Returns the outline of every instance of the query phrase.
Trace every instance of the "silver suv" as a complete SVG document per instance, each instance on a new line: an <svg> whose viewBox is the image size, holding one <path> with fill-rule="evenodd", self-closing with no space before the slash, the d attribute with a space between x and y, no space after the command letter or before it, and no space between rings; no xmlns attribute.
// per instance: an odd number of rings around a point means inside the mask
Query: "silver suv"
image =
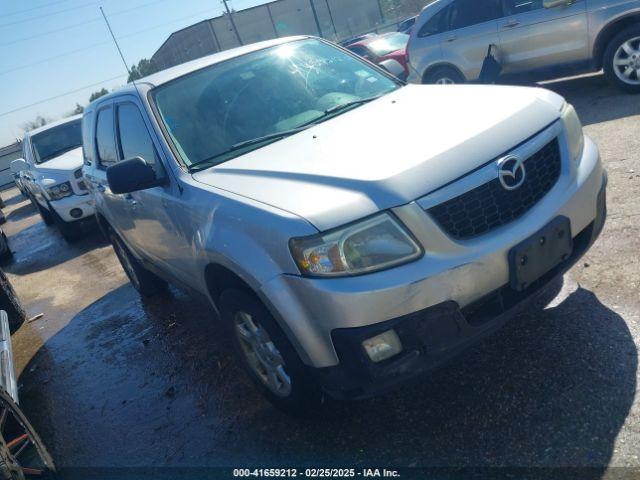
<svg viewBox="0 0 640 480"><path fill-rule="evenodd" d="M610 82L629 92L640 92L640 0L437 0L423 9L416 23L407 49L410 62L409 82L416 83L458 83L477 80L489 45L496 45L495 51L505 74L531 73L541 77L552 75L557 77L559 72L579 72L594 71L604 68L605 75Z"/></svg>
<svg viewBox="0 0 640 480"><path fill-rule="evenodd" d="M93 102L85 111L83 122L85 177L94 196L98 218L133 285L145 296L163 291L168 280L207 297L219 313L249 374L275 404L290 411L313 406L325 392L344 399L377 394L444 362L465 347L501 326L515 311L580 258L599 234L605 219L605 174L595 144L583 134L575 109L552 91L519 87L405 85L381 69L343 49L315 37L295 37L256 44L202 58L150 76Z"/></svg>

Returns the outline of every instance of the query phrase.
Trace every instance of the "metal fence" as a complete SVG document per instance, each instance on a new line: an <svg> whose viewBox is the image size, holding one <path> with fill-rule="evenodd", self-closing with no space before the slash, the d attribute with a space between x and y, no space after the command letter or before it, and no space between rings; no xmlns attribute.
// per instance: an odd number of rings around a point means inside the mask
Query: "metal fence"
<svg viewBox="0 0 640 480"><path fill-rule="evenodd" d="M173 33L151 58L157 68L164 69L202 56L236 47L240 45L285 36L306 34L320 36L334 41L338 41L363 33L393 31L401 20L417 14L430 0L404 0L400 1L378 0L278 0L262 5L232 13L232 20L227 14L200 22Z"/></svg>

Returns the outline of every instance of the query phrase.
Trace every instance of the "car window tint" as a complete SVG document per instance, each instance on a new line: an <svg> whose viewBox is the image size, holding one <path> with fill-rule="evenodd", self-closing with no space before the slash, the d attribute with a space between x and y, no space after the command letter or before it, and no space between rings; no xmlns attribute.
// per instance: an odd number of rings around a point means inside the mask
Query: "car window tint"
<svg viewBox="0 0 640 480"><path fill-rule="evenodd" d="M118 106L117 117L118 115L118 130L122 155L121 159L129 159L135 157L142 157L149 165L154 166L157 164L157 154L152 140L139 109L135 104L129 103L125 103Z"/></svg>
<svg viewBox="0 0 640 480"><path fill-rule="evenodd" d="M350 51L360 56L365 57L369 54L366 48L362 46L357 45L355 46L351 46L347 47Z"/></svg>
<svg viewBox="0 0 640 480"><path fill-rule="evenodd" d="M85 115L82 120L82 130L83 152L84 163L90 166L93 162L92 148L91 135L91 128L90 121L91 115Z"/></svg>
<svg viewBox="0 0 640 480"><path fill-rule="evenodd" d="M501 16L501 7L498 0L456 0L450 7L449 24L451 30L455 30L497 19Z"/></svg>
<svg viewBox="0 0 640 480"><path fill-rule="evenodd" d="M441 33L445 32L447 29L447 14L449 10L448 8L443 8L429 19L422 27L418 33L418 37L424 37Z"/></svg>
<svg viewBox="0 0 640 480"><path fill-rule="evenodd" d="M505 12L505 16L524 13L535 10L542 9L543 7L543 0L503 0Z"/></svg>
<svg viewBox="0 0 640 480"><path fill-rule="evenodd" d="M96 144L99 164L106 167L117 162L113 120L113 109L110 107L98 111L96 133Z"/></svg>

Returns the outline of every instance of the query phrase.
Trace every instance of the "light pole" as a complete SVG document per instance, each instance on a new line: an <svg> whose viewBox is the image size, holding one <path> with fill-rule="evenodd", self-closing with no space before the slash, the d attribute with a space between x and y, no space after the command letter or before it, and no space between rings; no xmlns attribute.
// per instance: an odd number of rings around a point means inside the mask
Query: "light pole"
<svg viewBox="0 0 640 480"><path fill-rule="evenodd" d="M240 45L243 45L243 43L240 36L235 23L230 9L228 5L228 0L222 0L222 4L223 3L230 21L235 34Z"/></svg>

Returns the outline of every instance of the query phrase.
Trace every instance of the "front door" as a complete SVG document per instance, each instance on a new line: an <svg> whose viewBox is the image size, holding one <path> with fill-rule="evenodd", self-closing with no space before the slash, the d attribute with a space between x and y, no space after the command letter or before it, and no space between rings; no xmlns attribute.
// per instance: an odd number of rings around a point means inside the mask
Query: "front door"
<svg viewBox="0 0 640 480"><path fill-rule="evenodd" d="M552 8L544 8L543 0L502 0L505 16L499 21L500 55L503 66L503 73L517 73L550 68L585 61L589 59L586 0L577 0L572 3Z"/></svg>

